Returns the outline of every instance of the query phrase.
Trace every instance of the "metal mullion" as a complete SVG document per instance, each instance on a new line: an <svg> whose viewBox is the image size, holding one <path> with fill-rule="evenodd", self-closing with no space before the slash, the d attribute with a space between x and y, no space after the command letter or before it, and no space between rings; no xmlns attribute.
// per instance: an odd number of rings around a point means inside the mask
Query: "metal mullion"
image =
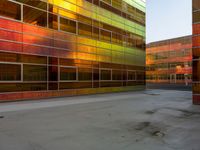
<svg viewBox="0 0 200 150"><path fill-rule="evenodd" d="M47 66L46 64L47 68L47 91L49 91L49 56L45 57L47 58Z"/></svg>
<svg viewBox="0 0 200 150"><path fill-rule="evenodd" d="M58 15L58 31L60 31L60 15L58 13L57 17Z"/></svg>
<svg viewBox="0 0 200 150"><path fill-rule="evenodd" d="M46 9L47 13L47 28L49 28L49 14L48 9L49 11L49 6L47 2L47 11Z"/></svg>
<svg viewBox="0 0 200 150"><path fill-rule="evenodd" d="M57 57L58 61L58 66L57 64L58 70L57 68L58 72L58 82L57 80L58 88L58 92L60 88L60 59L58 58Z"/></svg>
<svg viewBox="0 0 200 150"><path fill-rule="evenodd" d="M101 68L99 68L99 89L101 86Z"/></svg>
<svg viewBox="0 0 200 150"><path fill-rule="evenodd" d="M21 82L25 81L24 80L23 74L24 70L23 64L21 64Z"/></svg>
<svg viewBox="0 0 200 150"><path fill-rule="evenodd" d="M93 73L94 71L92 67L92 88L94 88L94 82Z"/></svg>
<svg viewBox="0 0 200 150"><path fill-rule="evenodd" d="M21 20L23 23L24 18L23 20L23 4L19 4L21 5Z"/></svg>
<svg viewBox="0 0 200 150"><path fill-rule="evenodd" d="M112 68L111 71L111 81L113 81L112 78Z"/></svg>
<svg viewBox="0 0 200 150"><path fill-rule="evenodd" d="M76 80L78 83L78 75L79 77L78 70L78 66L76 69Z"/></svg>

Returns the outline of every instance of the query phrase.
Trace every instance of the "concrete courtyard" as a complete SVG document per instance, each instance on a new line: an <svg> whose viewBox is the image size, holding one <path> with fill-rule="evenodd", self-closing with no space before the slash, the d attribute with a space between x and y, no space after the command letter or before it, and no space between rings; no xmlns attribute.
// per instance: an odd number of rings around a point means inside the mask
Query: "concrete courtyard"
<svg viewBox="0 0 200 150"><path fill-rule="evenodd" d="M192 94L190 91L153 90L145 90L147 91L109 94L104 94L85 96L61 98L56 98L38 101L32 101L8 103L0 103L0 150L200 150L200 106L193 106L191 98Z"/></svg>

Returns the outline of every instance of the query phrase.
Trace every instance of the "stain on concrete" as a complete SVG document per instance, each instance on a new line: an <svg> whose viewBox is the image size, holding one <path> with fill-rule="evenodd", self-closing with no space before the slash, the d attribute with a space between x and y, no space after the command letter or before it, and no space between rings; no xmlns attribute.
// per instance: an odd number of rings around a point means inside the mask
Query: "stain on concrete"
<svg viewBox="0 0 200 150"><path fill-rule="evenodd" d="M150 115L155 113L155 110L149 110L144 113L149 114L150 114Z"/></svg>
<svg viewBox="0 0 200 150"><path fill-rule="evenodd" d="M148 127L148 125L149 127L151 123L149 122L142 122L138 124L137 124L135 128L135 130L138 130L139 131L144 129Z"/></svg>

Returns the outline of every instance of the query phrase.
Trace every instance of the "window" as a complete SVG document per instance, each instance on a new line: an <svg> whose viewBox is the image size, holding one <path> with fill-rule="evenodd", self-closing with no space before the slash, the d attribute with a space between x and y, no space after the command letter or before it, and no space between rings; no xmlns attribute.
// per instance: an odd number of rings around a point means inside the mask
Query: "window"
<svg viewBox="0 0 200 150"><path fill-rule="evenodd" d="M92 30L92 37L96 39L99 39L99 28L95 27L93 27Z"/></svg>
<svg viewBox="0 0 200 150"><path fill-rule="evenodd" d="M4 61L9 62L20 62L20 55L19 54L11 53L0 52L0 61L2 61L6 62Z"/></svg>
<svg viewBox="0 0 200 150"><path fill-rule="evenodd" d="M111 39L111 32L103 30L100 30L101 35L100 38L102 40L109 41L110 43Z"/></svg>
<svg viewBox="0 0 200 150"><path fill-rule="evenodd" d="M23 21L27 23L34 24L32 25L37 25L45 27L47 26L47 12L46 12L36 9L26 6L23 6Z"/></svg>
<svg viewBox="0 0 200 150"><path fill-rule="evenodd" d="M78 77L80 81L83 80L92 80L92 69L90 68L79 68L78 71Z"/></svg>
<svg viewBox="0 0 200 150"><path fill-rule="evenodd" d="M93 80L99 80L99 69L93 69Z"/></svg>
<svg viewBox="0 0 200 150"><path fill-rule="evenodd" d="M49 82L48 85L48 90L58 90L58 83L53 83Z"/></svg>
<svg viewBox="0 0 200 150"><path fill-rule="evenodd" d="M198 0L193 0L192 3L193 7L193 11L200 9L200 1Z"/></svg>
<svg viewBox="0 0 200 150"><path fill-rule="evenodd" d="M28 5L39 8L40 9L47 10L47 3L40 0L16 0L16 1L27 4Z"/></svg>
<svg viewBox="0 0 200 150"><path fill-rule="evenodd" d="M21 62L28 63L44 64L47 64L47 58L43 56L29 55L21 55Z"/></svg>
<svg viewBox="0 0 200 150"><path fill-rule="evenodd" d="M193 61L193 81L200 81L200 75L199 77L200 71L200 61Z"/></svg>
<svg viewBox="0 0 200 150"><path fill-rule="evenodd" d="M92 22L92 19L89 18L81 15L78 15L78 21L82 22L83 23L90 24L91 26Z"/></svg>
<svg viewBox="0 0 200 150"><path fill-rule="evenodd" d="M139 80L144 80L145 78L145 73L143 72L137 72L136 75L136 79Z"/></svg>
<svg viewBox="0 0 200 150"><path fill-rule="evenodd" d="M76 33L76 22L65 18L60 17L60 29L64 31L72 33Z"/></svg>
<svg viewBox="0 0 200 150"><path fill-rule="evenodd" d="M118 34L113 32L112 35L112 42L115 43L122 44L123 38L122 40L122 35Z"/></svg>
<svg viewBox="0 0 200 150"><path fill-rule="evenodd" d="M21 65L9 64L0 64L0 81L20 81L21 79Z"/></svg>
<svg viewBox="0 0 200 150"><path fill-rule="evenodd" d="M49 6L48 7L48 11L52 13L56 13L57 15L58 11L58 7L56 7L56 6L52 4L48 4Z"/></svg>
<svg viewBox="0 0 200 150"><path fill-rule="evenodd" d="M57 30L58 28L58 16L53 14L49 13L48 20L48 26L49 28Z"/></svg>
<svg viewBox="0 0 200 150"><path fill-rule="evenodd" d="M128 80L136 80L136 73L133 71L128 71Z"/></svg>
<svg viewBox="0 0 200 150"><path fill-rule="evenodd" d="M1 0L0 3L0 15L6 17L18 20L21 20L21 6L18 4L11 2L7 0Z"/></svg>
<svg viewBox="0 0 200 150"><path fill-rule="evenodd" d="M59 84L59 89L77 89L88 88L92 88L92 82L62 82L60 83Z"/></svg>
<svg viewBox="0 0 200 150"><path fill-rule="evenodd" d="M47 69L49 69L48 73L49 79L49 81L58 81L58 67L56 66L49 66L49 68Z"/></svg>
<svg viewBox="0 0 200 150"><path fill-rule="evenodd" d="M79 35L90 36L91 38L92 34L92 26L86 24L80 23L78 25L78 33Z"/></svg>
<svg viewBox="0 0 200 150"><path fill-rule="evenodd" d="M61 67L60 70L60 80L76 80L76 68L67 68Z"/></svg>
<svg viewBox="0 0 200 150"><path fill-rule="evenodd" d="M112 2L112 6L117 8L120 9L122 8L122 0L113 0Z"/></svg>
<svg viewBox="0 0 200 150"><path fill-rule="evenodd" d="M24 65L23 68L23 73L24 81L46 81L47 79L47 68L46 66L32 65Z"/></svg>
<svg viewBox="0 0 200 150"><path fill-rule="evenodd" d="M197 23L198 22L199 24L200 20L200 11L195 11L197 12L193 12L193 23Z"/></svg>
<svg viewBox="0 0 200 150"><path fill-rule="evenodd" d="M54 57L49 57L48 60L49 65L58 65L58 58Z"/></svg>
<svg viewBox="0 0 200 150"><path fill-rule="evenodd" d="M111 70L101 70L101 80L111 80Z"/></svg>
<svg viewBox="0 0 200 150"><path fill-rule="evenodd" d="M122 71L120 70L113 70L112 73L112 80L122 80Z"/></svg>

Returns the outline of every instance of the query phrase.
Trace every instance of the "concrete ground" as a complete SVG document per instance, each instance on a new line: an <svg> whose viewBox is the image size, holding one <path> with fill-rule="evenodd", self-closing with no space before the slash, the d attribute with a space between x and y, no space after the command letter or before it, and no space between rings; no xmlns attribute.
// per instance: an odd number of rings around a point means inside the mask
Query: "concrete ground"
<svg viewBox="0 0 200 150"><path fill-rule="evenodd" d="M0 150L200 150L200 106L192 106L191 99L192 93L188 91L153 90L148 90L141 92L133 92L109 94L96 95L73 97L48 99L50 100L7 103L0 104Z"/></svg>
<svg viewBox="0 0 200 150"><path fill-rule="evenodd" d="M177 84L163 83L147 83L146 86L148 89L158 89L169 90L173 90L188 91L192 91L192 86L191 84L187 85L183 84Z"/></svg>

